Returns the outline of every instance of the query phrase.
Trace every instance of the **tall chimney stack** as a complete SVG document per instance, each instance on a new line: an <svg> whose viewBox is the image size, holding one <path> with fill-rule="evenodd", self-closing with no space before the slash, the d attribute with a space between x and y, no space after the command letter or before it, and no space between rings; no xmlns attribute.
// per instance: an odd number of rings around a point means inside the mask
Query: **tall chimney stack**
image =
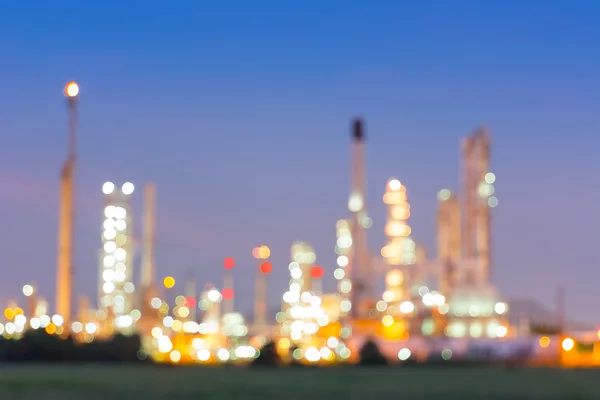
<svg viewBox="0 0 600 400"><path fill-rule="evenodd" d="M155 262L154 258L155 244L155 203L156 189L155 184L151 183L146 185L145 192L144 222L143 241L142 264L141 279L141 285L143 290L145 291L155 284Z"/></svg>
<svg viewBox="0 0 600 400"><path fill-rule="evenodd" d="M350 274L352 281L352 310L355 317L367 313L369 307L368 303L372 300L373 283L371 277L371 260L368 253L367 238L367 229L370 225L370 220L367 214L366 203L365 158L365 143L364 124L362 119L358 118L352 121L352 137L351 186L348 208L352 216L351 232L352 242L350 257Z"/></svg>

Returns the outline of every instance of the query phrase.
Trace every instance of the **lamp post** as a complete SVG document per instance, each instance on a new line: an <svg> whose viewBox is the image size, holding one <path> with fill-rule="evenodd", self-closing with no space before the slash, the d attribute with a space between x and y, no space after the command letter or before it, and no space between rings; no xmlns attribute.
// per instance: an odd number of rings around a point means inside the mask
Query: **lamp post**
<svg viewBox="0 0 600 400"><path fill-rule="evenodd" d="M66 96L69 113L68 149L67 158L62 168L61 175L61 192L57 270L56 312L66 321L71 321L72 289L74 278L73 254L75 208L74 184L75 176L76 150L76 121L77 101L79 93L79 85L75 82L69 82L64 89L64 95Z"/></svg>

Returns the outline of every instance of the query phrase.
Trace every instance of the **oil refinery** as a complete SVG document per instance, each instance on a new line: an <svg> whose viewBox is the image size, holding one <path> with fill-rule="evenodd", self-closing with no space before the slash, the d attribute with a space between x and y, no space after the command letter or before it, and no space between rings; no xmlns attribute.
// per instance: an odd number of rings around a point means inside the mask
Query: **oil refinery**
<svg viewBox="0 0 600 400"><path fill-rule="evenodd" d="M159 362L182 363L209 363L253 359L265 343L273 340L282 356L308 363L353 362L365 340L375 340L385 354L403 361L412 358L423 360L437 354L444 359L489 351L495 354L525 351L544 359L562 351L572 355L564 361L573 365L583 362L574 356L575 339L570 337L536 337L523 334L508 322L509 307L492 283L492 211L498 204L494 186L496 177L490 169L490 138L487 129L480 128L461 142L461 190L441 188L438 193L437 226L437 255L432 259L414 239L411 223L410 189L402 181L402 171L389 171L397 176L375 186L387 210L385 229L386 241L376 254L368 247L368 238L373 222L367 211L366 126L362 119L352 120L350 130L350 185L346 212L332 229L337 240L330 245L337 256L337 266L331 269L337 284L335 293L323 293L322 280L326 269L317 264L315 251L308 241L291 242L288 286L268 288L281 293L281 308L272 320L267 307L268 276L273 269L268 244L247 250L255 261L254 282L235 282L236 262L231 258L223 258L223 285L197 282L194 276L188 276L183 293L173 297L174 277L157 278L155 260L157 186L148 182L143 189L144 204L141 241L135 242L132 198L141 191L134 183L108 181L98 188L98 196L104 196L103 223L98 228L98 283L97 306L84 297L76 313L72 311L75 267L73 261L75 214L76 116L79 87L73 81L64 88L70 117L69 146L61 177L61 196L57 255L57 292L54 310L32 284L23 285L24 304L14 301L6 307L0 326L0 335L17 338L27 329L44 329L48 334L71 335L83 343L113 335L139 333L145 350L139 357L150 357ZM234 306L234 285L254 285L254 319L248 321ZM134 276L134 252L141 254L140 277ZM590 356L590 363L599 362L600 357ZM593 354L600 353L594 346Z"/></svg>

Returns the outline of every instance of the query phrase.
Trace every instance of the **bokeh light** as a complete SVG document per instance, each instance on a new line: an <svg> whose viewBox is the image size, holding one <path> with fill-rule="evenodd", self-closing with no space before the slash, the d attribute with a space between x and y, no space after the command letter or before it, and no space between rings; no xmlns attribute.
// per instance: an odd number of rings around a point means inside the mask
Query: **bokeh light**
<svg viewBox="0 0 600 400"><path fill-rule="evenodd" d="M233 269L235 265L235 261L233 258L229 257L227 258L225 258L223 264L225 269Z"/></svg>
<svg viewBox="0 0 600 400"><path fill-rule="evenodd" d="M164 287L168 289L173 288L174 286L176 281L175 280L172 276L168 276L164 278L163 283Z"/></svg>

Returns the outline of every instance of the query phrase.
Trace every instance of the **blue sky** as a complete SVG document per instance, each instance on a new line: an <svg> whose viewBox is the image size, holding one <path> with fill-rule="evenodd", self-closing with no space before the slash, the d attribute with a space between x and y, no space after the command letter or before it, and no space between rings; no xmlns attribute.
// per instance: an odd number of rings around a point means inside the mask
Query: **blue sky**
<svg viewBox="0 0 600 400"><path fill-rule="evenodd" d="M443 187L458 188L458 140L483 123L492 133L492 166L497 175L498 208L494 210L494 281L506 297L534 297L553 306L556 285L566 285L568 311L573 317L600 323L597 288L600 277L596 244L600 236L598 224L600 125L600 43L600 6L597 2L521 1L230 1L215 2L101 1L7 1L0 3L0 165L1 253L0 301L19 295L21 286L32 281L54 302L59 167L65 154L67 121L62 86L71 79L80 82L77 269L77 290L95 299L103 181L133 181L140 190L145 182L156 181L158 210L158 274L184 278L187 269L193 268L200 282L221 282L222 258L233 255L238 261L236 293L241 310L252 299L251 274L251 248L265 243L272 247L271 304L276 306L285 287L290 245L297 239L312 243L327 273L326 288L333 288L335 221L347 215L349 119L359 114L367 120L369 201L374 223L370 239L373 253L382 246L385 209L380 200L386 180L394 175L408 186L413 212L411 223L415 237L435 254L436 191ZM141 197L135 199L140 218Z"/></svg>

